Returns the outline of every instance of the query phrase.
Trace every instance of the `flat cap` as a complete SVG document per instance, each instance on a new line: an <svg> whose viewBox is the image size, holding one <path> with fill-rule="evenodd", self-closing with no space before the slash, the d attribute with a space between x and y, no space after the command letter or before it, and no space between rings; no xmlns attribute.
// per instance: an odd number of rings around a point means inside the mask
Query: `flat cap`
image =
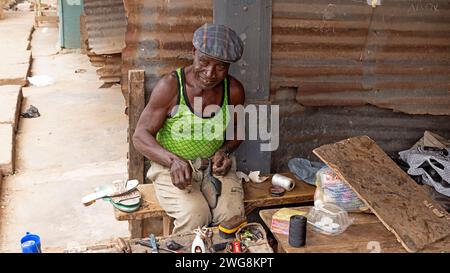
<svg viewBox="0 0 450 273"><path fill-rule="evenodd" d="M219 25L206 23L194 32L193 41L192 41L195 48L206 55L224 62L230 63L238 61L241 57L243 53L244 45L243 41L240 38L232 29L223 25Z"/></svg>

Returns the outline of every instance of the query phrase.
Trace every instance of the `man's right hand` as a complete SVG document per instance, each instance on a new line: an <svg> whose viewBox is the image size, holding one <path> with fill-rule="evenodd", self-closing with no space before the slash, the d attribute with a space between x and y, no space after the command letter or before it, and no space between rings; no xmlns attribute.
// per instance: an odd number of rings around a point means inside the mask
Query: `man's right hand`
<svg viewBox="0 0 450 273"><path fill-rule="evenodd" d="M192 170L190 164L186 161L182 159L178 158L174 158L170 166L170 176L171 174L172 183L178 188L182 190L183 190L189 185L191 185L192 175Z"/></svg>

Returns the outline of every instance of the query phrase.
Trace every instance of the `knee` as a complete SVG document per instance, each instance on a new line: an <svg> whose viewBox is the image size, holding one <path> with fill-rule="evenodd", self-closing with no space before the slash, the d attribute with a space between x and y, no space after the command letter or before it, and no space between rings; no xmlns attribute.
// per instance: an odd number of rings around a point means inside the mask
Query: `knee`
<svg viewBox="0 0 450 273"><path fill-rule="evenodd" d="M207 200L201 200L204 202L196 202L196 204L193 204L189 206L186 206L186 213L190 219L191 224L195 229L199 226L201 227L205 225L209 225L211 221L212 217L209 206L208 205L206 201Z"/></svg>
<svg viewBox="0 0 450 273"><path fill-rule="evenodd" d="M227 202L226 206L222 206L214 211L214 223L217 224L222 223L220 222L226 221L237 215L241 216L245 216L245 211L244 204L242 200L232 200L235 202Z"/></svg>
<svg viewBox="0 0 450 273"><path fill-rule="evenodd" d="M184 232L188 232L193 230L199 227L206 226L210 224L212 220L212 216L208 205L206 200L199 200L196 202L191 202L190 204L186 204L182 209L182 213L180 217L176 218L174 223L175 227L174 229L174 233Z"/></svg>

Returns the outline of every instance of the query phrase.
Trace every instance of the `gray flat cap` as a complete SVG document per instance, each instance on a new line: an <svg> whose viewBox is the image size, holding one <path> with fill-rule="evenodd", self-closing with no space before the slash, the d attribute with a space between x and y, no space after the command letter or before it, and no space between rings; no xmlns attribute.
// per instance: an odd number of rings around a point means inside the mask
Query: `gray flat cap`
<svg viewBox="0 0 450 273"><path fill-rule="evenodd" d="M240 38L232 29L225 26L206 23L194 32L193 41L192 41L195 48L206 55L224 62L230 63L238 61L241 57L243 53L244 45L243 41Z"/></svg>

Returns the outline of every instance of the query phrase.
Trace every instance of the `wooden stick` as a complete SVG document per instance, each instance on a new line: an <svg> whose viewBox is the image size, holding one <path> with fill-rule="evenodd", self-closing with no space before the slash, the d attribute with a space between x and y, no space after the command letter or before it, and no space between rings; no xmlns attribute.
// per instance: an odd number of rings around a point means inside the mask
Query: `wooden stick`
<svg viewBox="0 0 450 273"><path fill-rule="evenodd" d="M129 179L137 179L140 184L144 183L144 156L139 153L135 148L133 144L132 138L136 128L137 123L142 112L145 106L144 85L144 70L129 70L128 77L129 105L128 112L129 120L128 141L129 145L128 164L128 175Z"/></svg>

